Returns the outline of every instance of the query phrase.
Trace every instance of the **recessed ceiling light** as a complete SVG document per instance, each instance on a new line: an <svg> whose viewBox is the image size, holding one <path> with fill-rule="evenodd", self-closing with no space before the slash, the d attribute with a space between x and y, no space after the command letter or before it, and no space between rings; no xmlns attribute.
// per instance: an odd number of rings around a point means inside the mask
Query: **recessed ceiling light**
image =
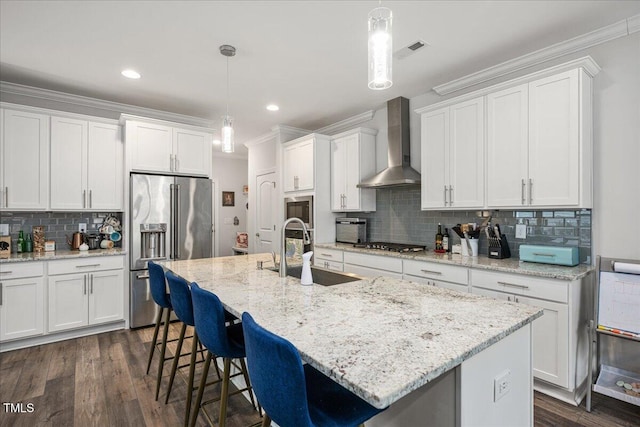
<svg viewBox="0 0 640 427"><path fill-rule="evenodd" d="M221 140L219 139L213 139L212 143L214 144L212 145L219 145L221 144Z"/></svg>
<svg viewBox="0 0 640 427"><path fill-rule="evenodd" d="M131 79L138 79L142 76L139 73L134 70L130 69L126 69L121 72L121 74L124 76Z"/></svg>
<svg viewBox="0 0 640 427"><path fill-rule="evenodd" d="M278 111L279 109L280 108L276 105L274 104L270 104L266 106L266 109L270 111Z"/></svg>

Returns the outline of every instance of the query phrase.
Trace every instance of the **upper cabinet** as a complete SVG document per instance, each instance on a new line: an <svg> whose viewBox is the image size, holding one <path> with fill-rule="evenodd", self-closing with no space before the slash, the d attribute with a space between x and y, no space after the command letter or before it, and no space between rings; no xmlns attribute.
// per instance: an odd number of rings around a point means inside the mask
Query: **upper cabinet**
<svg viewBox="0 0 640 427"><path fill-rule="evenodd" d="M0 165L2 169L0 173L0 185L1 193L0 208L4 210L47 210L49 195L48 191L49 169L49 115L3 109L0 124Z"/></svg>
<svg viewBox="0 0 640 427"><path fill-rule="evenodd" d="M421 118L422 209L458 209L483 208L484 202L484 97L474 99L424 113Z"/></svg>
<svg viewBox="0 0 640 427"><path fill-rule="evenodd" d="M286 144L283 149L283 186L284 192L313 191L315 180L315 153L314 148L316 141L316 137L312 135L310 136L301 138Z"/></svg>
<svg viewBox="0 0 640 427"><path fill-rule="evenodd" d="M376 189L361 189L357 187L361 180L376 173L375 143L377 131L365 128L359 128L333 136L331 142L331 210L336 212L361 211L376 211Z"/></svg>
<svg viewBox="0 0 640 427"><path fill-rule="evenodd" d="M529 208L592 208L592 78L600 69L589 56L417 110L421 115L422 209Z"/></svg>
<svg viewBox="0 0 640 427"><path fill-rule="evenodd" d="M591 208L591 80L582 69L575 69L487 95L488 123L488 207L502 208L507 207L572 207Z"/></svg>
<svg viewBox="0 0 640 427"><path fill-rule="evenodd" d="M212 134L208 132L189 128L175 127L170 123L164 124L153 122L146 122L134 120L126 120L126 140L130 157L130 169L137 171L159 172L177 174L205 176L211 176Z"/></svg>
<svg viewBox="0 0 640 427"><path fill-rule="evenodd" d="M51 176L50 180L51 210L123 210L123 148L120 127L116 124L93 122L64 117L51 117Z"/></svg>

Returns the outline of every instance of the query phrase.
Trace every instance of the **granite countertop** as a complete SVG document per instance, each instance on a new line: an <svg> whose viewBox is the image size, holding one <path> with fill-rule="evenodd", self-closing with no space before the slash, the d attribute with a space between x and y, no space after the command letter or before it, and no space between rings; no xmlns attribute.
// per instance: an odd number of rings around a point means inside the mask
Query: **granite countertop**
<svg viewBox="0 0 640 427"><path fill-rule="evenodd" d="M527 275L571 281L581 279L596 269L592 265L580 264L574 267L525 262L514 258L504 259L492 259L485 256L472 257L455 254L438 254L430 250L419 252L413 252L401 253L361 248L355 248L352 244L340 243L315 243L313 247L339 250L383 256L387 256L420 261L440 263L472 268Z"/></svg>
<svg viewBox="0 0 640 427"><path fill-rule="evenodd" d="M108 256L123 255L127 253L123 248L114 248L112 249L100 249L83 251L75 250L60 250L36 253L37 252L25 253L12 253L9 258L0 258L0 263L30 262L31 261L45 261L63 259L81 258L101 256Z"/></svg>
<svg viewBox="0 0 640 427"><path fill-rule="evenodd" d="M439 376L542 315L543 311L538 308L396 279L381 277L325 287L320 285L302 286L299 280L291 277L280 278L277 272L265 269L274 265L270 254L253 254L242 256L164 262L165 267L179 275L218 295L226 309L237 316L249 311L259 324L292 342L305 361L378 408L385 407ZM256 261L264 261L265 270L256 269Z"/></svg>

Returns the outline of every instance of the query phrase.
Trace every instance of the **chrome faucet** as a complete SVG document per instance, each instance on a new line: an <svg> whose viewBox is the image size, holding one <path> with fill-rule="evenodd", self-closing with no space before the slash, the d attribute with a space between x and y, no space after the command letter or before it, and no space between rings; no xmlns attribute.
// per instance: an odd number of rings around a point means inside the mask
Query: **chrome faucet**
<svg viewBox="0 0 640 427"><path fill-rule="evenodd" d="M286 263L286 247L285 230L288 225L293 222L297 222L301 224L303 233L303 244L307 245L311 243L311 240L309 235L308 230L304 222L299 218L295 217L291 217L284 222L282 227L281 234L281 247L279 269L279 276L282 278L286 277L287 268Z"/></svg>

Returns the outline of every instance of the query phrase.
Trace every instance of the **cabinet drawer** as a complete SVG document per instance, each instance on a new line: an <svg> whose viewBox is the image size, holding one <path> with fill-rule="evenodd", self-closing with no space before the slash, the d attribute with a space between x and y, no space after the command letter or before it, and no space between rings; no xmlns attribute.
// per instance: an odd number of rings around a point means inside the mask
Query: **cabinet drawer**
<svg viewBox="0 0 640 427"><path fill-rule="evenodd" d="M51 275L88 272L104 270L120 269L124 269L124 258L121 256L99 256L80 259L74 259L55 261L50 261L48 267L50 276Z"/></svg>
<svg viewBox="0 0 640 427"><path fill-rule="evenodd" d="M44 272L44 262L20 262L18 263L4 263L0 264L0 280L43 276Z"/></svg>
<svg viewBox="0 0 640 427"><path fill-rule="evenodd" d="M345 265L341 262L330 261L321 259L317 259L314 261L314 265L318 267L327 269L335 271L343 271Z"/></svg>
<svg viewBox="0 0 640 427"><path fill-rule="evenodd" d="M343 262L343 251L338 250L330 249L319 248L315 253L315 258L331 261Z"/></svg>
<svg viewBox="0 0 640 427"><path fill-rule="evenodd" d="M369 255L357 253L346 252L344 255L344 263L373 268L379 270L385 270L402 274L402 259L398 258L390 257Z"/></svg>
<svg viewBox="0 0 640 427"><path fill-rule="evenodd" d="M468 285L468 270L467 268L448 265L437 263L433 263L411 260L403 260L404 270L404 274L425 278L434 279L440 281L444 281L466 285Z"/></svg>
<svg viewBox="0 0 640 427"><path fill-rule="evenodd" d="M566 303L568 302L568 288L570 282L552 279L546 279L522 275L507 274L476 270L472 269L470 274L472 286L487 289L519 295Z"/></svg>

